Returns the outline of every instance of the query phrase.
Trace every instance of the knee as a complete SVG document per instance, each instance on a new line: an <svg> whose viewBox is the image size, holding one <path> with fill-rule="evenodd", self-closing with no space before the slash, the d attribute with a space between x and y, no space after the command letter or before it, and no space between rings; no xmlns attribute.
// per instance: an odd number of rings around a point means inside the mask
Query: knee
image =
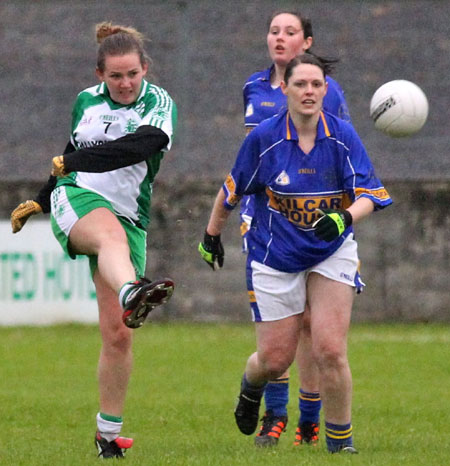
<svg viewBox="0 0 450 466"><path fill-rule="evenodd" d="M103 341L103 345L104 349L110 353L121 354L127 354L131 351L132 345L132 331L121 323L109 332L107 336L104 336Z"/></svg>
<svg viewBox="0 0 450 466"><path fill-rule="evenodd" d="M266 378L269 380L275 379L283 375L289 367L293 360L293 358L289 359L286 354L276 350L265 353L259 354L259 360L262 368L264 372Z"/></svg>
<svg viewBox="0 0 450 466"><path fill-rule="evenodd" d="M117 245L122 244L127 244L127 238L125 230L120 226L112 228L109 228L102 232L101 238L100 240L101 244L112 243Z"/></svg>
<svg viewBox="0 0 450 466"><path fill-rule="evenodd" d="M325 343L316 348L314 352L317 363L320 369L328 369L333 368L337 369L342 367L347 364L347 357L345 347L342 345L329 343Z"/></svg>

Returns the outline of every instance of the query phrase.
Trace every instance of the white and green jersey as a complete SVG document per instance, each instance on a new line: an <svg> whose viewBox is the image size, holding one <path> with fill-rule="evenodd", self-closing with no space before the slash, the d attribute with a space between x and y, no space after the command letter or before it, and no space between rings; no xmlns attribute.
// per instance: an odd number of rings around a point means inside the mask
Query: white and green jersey
<svg viewBox="0 0 450 466"><path fill-rule="evenodd" d="M132 105L121 105L112 101L105 83L83 90L78 96L73 109L72 120L71 143L76 150L81 150L78 154L82 157L83 149L93 152L105 144L134 133L142 126L158 128L168 137L168 143L156 154L151 154L143 161L107 171L85 168L81 171L74 171L67 177L58 179L58 186L66 184L75 185L98 193L111 202L117 214L139 224L145 228L148 224L153 180L159 168L163 153L169 150L172 144L177 118L176 105L165 90L143 80L141 91L137 100ZM117 166L118 159L127 157L127 138L125 138L118 154L116 150L111 151L111 163ZM140 147L140 151L145 151L146 147Z"/></svg>

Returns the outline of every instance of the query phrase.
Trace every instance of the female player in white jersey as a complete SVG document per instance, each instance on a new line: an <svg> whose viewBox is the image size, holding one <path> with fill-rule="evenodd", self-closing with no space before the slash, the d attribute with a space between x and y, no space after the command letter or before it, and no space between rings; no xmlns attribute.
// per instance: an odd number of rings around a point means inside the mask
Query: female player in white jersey
<svg viewBox="0 0 450 466"><path fill-rule="evenodd" d="M73 108L71 138L64 155L53 158L52 176L34 201L27 201L14 210L11 216L13 232L19 231L31 214L50 211L53 232L64 249L74 260L77 255L88 255L97 296L102 344L98 368L100 403L95 440L101 458L121 457L134 441L120 436L124 403L132 365L132 329L140 327L148 314L154 307L167 301L173 293L174 284L171 278L153 281L144 278L146 262L146 236L153 181L164 154L171 146L177 117L176 106L165 90L144 80L150 63L143 46L143 37L137 30L105 22L96 26L96 36L99 43L96 72L100 83L79 93Z"/></svg>
<svg viewBox="0 0 450 466"><path fill-rule="evenodd" d="M313 34L311 21L299 12L284 10L279 10L271 15L268 23L267 44L270 57L273 63L269 68L251 75L245 84L243 90L246 132L248 133L262 121L276 114L286 106L286 97L283 93L280 86L287 63L297 55L309 52L313 42ZM296 360L301 383L299 390L299 408L300 414L297 425L294 444L309 443L315 444L318 440L321 400L318 385L319 381L318 370L311 356L309 318L309 310L304 313L300 341ZM259 432L255 438L255 444L262 446L276 445L287 424L287 408L289 397L289 370L278 379L269 382L264 393L266 409ZM330 77L326 76L328 90L323 101L323 109L349 122L350 120L347 104L342 90L338 83ZM254 204L252 196L244 196L241 202L240 212L241 216L241 232L243 239L243 250L247 252L247 237L253 216Z"/></svg>
<svg viewBox="0 0 450 466"><path fill-rule="evenodd" d="M281 87L287 98L287 109L259 124L244 140L232 170L218 194L199 250L208 265L223 265L224 253L220 236L232 209L236 207L243 195L255 195L254 217L248 237L247 285L257 338L257 350L247 361L235 414L237 425L243 434L252 435L258 424L260 402L267 382L282 375L295 359L306 300L310 310L312 354L319 370L319 382L324 410L326 442L329 451L354 453L351 418L352 381L347 356L347 337L355 288L358 284L358 254L352 226L375 210L388 206L392 201L376 175L364 147L352 126L346 122L322 110L327 88L326 80L327 66L311 53L292 59L287 65Z"/></svg>

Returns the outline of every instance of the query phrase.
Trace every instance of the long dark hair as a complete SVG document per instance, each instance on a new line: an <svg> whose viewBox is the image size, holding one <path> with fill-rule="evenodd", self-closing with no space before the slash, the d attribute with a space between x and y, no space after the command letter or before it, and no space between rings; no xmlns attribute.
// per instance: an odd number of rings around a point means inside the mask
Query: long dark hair
<svg viewBox="0 0 450 466"><path fill-rule="evenodd" d="M334 69L334 64L338 61L337 59L321 57L310 52L294 57L287 65L285 71L284 78L284 82L287 84L292 74L293 70L297 65L302 64L310 64L318 66L322 70L324 77L328 75Z"/></svg>

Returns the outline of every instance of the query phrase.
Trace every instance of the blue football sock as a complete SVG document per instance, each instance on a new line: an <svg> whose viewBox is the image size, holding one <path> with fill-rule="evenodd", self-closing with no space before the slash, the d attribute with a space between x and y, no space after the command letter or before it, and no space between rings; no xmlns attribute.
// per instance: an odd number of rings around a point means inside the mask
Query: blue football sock
<svg viewBox="0 0 450 466"><path fill-rule="evenodd" d="M264 394L266 409L266 411L272 410L275 416L287 416L287 407L289 399L289 377L284 378L280 378L269 382L266 387Z"/></svg>
<svg viewBox="0 0 450 466"><path fill-rule="evenodd" d="M247 381L246 374L244 373L241 384L241 390L249 396L256 399L260 399L263 395L266 384L264 384L260 386L254 385Z"/></svg>
<svg viewBox="0 0 450 466"><path fill-rule="evenodd" d="M343 425L332 424L325 421L326 440L328 451L332 453L338 452L342 447L347 446L353 446L352 429L351 423Z"/></svg>
<svg viewBox="0 0 450 466"><path fill-rule="evenodd" d="M320 394L317 392L309 392L303 391L300 387L299 394L299 402L300 418L300 422L309 422L319 424L320 417L321 401Z"/></svg>

